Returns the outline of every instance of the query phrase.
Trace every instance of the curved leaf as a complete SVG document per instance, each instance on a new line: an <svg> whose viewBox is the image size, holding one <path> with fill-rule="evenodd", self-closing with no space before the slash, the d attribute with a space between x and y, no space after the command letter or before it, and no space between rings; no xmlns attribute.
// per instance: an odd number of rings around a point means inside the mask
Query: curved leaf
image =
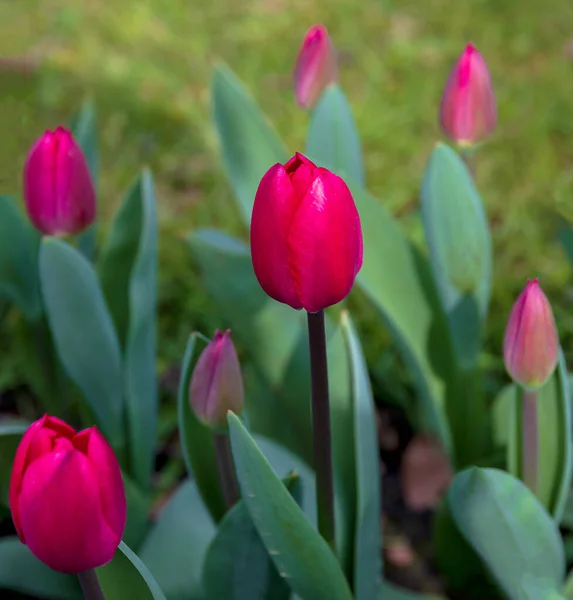
<svg viewBox="0 0 573 600"><path fill-rule="evenodd" d="M561 539L557 526L536 498L518 479L501 470L472 468L458 474L451 485L448 495L448 500L454 520L461 533L475 550L505 594L512 600L522 600L524 585L529 589L523 577L524 572L529 574L536 587L542 582L544 593L549 594L563 585L565 561Z"/></svg>
<svg viewBox="0 0 573 600"><path fill-rule="evenodd" d="M343 178L348 178L361 186L365 186L365 175L360 141L350 106L344 93L338 85L331 85L324 91L312 112L312 117L309 128L306 149L308 154L316 159L319 166L327 167Z"/></svg>
<svg viewBox="0 0 573 600"><path fill-rule="evenodd" d="M243 501L239 501L227 514L221 523L207 553L204 564L203 577L206 600L242 599L261 600L290 600L290 589L286 583L279 575L259 537ZM300 484L297 476L295 475L284 483L290 489L292 485L298 488Z"/></svg>
<svg viewBox="0 0 573 600"><path fill-rule="evenodd" d="M38 252L40 236L28 222L11 197L7 196L0 196L0 296L16 304L24 313L28 319L34 320L41 314L42 310L38 270Z"/></svg>
<svg viewBox="0 0 573 600"><path fill-rule="evenodd" d="M352 375L355 452L356 457L357 499L357 507L354 548L354 591L356 600L370 600L378 596L382 569L381 502L381 476L374 404L370 382L359 339L348 313L343 313L341 321L345 337Z"/></svg>
<svg viewBox="0 0 573 600"><path fill-rule="evenodd" d="M0 504L8 505L8 497L11 473L14 459L17 448L22 437L29 425L29 423L17 421L18 422L6 422L0 423Z"/></svg>
<svg viewBox="0 0 573 600"><path fill-rule="evenodd" d="M123 381L120 349L115 330L94 270L88 261L74 248L62 241L54 238L44 238L40 249L40 275L43 298L55 345L64 368L72 380L77 384L97 418L102 430L114 448L119 449L124 446L123 413Z"/></svg>
<svg viewBox="0 0 573 600"><path fill-rule="evenodd" d="M158 389L156 370L156 357L157 247L158 241L156 207L153 178L149 170L145 170L131 192L139 199L139 209L141 213L141 226L137 251L134 257L129 279L129 324L125 352L125 382L130 451L130 462L134 477L139 484L146 489L149 485L152 471L157 433Z"/></svg>
<svg viewBox="0 0 573 600"><path fill-rule="evenodd" d="M236 415L230 414L228 418L233 455L244 501L256 528L278 570L287 581L294 592L304 598L312 598L316 600L351 600L352 596L344 575L333 553L321 536L317 533L277 476Z"/></svg>
<svg viewBox="0 0 573 600"><path fill-rule="evenodd" d="M205 554L216 532L215 526L198 492L195 482L187 479L177 490L162 510L139 551L139 556L152 574L168 600L204 600L201 576Z"/></svg>
<svg viewBox="0 0 573 600"><path fill-rule="evenodd" d="M430 254L430 263L443 307L448 319L456 352L454 357L466 368L474 367L480 349L482 324L486 316L490 297L492 270L492 244L483 204L469 172L460 156L446 144L438 143L431 156L423 180L421 192L421 209L424 228Z"/></svg>
<svg viewBox="0 0 573 600"><path fill-rule="evenodd" d="M195 356L195 347L197 340L197 334L191 334L188 341L181 367L178 395L178 423L184 459L189 475L194 477L197 486L203 500L215 522L220 521L225 514L226 507L221 488L214 448L213 435L209 428L201 423L196 417L190 406L189 393L189 386L194 366L198 356Z"/></svg>
<svg viewBox="0 0 573 600"><path fill-rule="evenodd" d="M112 561L106 565L96 569L97 574L106 600L124 600L128 598L136 598L140 600L165 600L165 595L147 568L140 559L125 543L121 542Z"/></svg>
<svg viewBox="0 0 573 600"><path fill-rule="evenodd" d="M273 164L286 162L288 158L286 149L265 116L239 80L226 66L218 65L214 71L212 83L212 115L220 143L220 150L227 175L236 195L244 222L249 225L255 194L260 180L264 174Z"/></svg>

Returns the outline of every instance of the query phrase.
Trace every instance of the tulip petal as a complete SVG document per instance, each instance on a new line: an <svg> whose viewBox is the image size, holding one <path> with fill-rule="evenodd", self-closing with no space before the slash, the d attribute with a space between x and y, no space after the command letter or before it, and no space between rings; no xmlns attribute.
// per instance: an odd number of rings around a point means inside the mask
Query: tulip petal
<svg viewBox="0 0 573 600"><path fill-rule="evenodd" d="M302 308L289 269L289 250L287 244L287 235L300 201L295 195L291 181L284 167L278 164L270 168L260 182L254 202L250 232L251 250L254 272L263 290L275 300L285 303L298 310Z"/></svg>
<svg viewBox="0 0 573 600"><path fill-rule="evenodd" d="M76 573L105 564L111 560L121 538L112 531L103 515L99 485L89 460L82 452L70 449L62 452L53 452L38 459L29 466L24 476L19 500L20 522L27 544L34 555L54 570L67 573Z"/></svg>
<svg viewBox="0 0 573 600"><path fill-rule="evenodd" d="M100 498L103 514L110 528L116 535L119 543L125 530L127 510L125 493L121 471L116 457L111 447L99 430L94 426L77 434L73 441L74 446L86 454L88 458L99 487Z"/></svg>
<svg viewBox="0 0 573 600"><path fill-rule="evenodd" d="M209 395L211 400L208 402L209 422L226 421L227 410L231 410L236 414L241 414L244 404L242 377L240 366L235 348L230 338L230 330L227 330L223 336L219 345L219 354L216 363Z"/></svg>
<svg viewBox="0 0 573 600"><path fill-rule="evenodd" d="M362 236L359 216L350 191L342 179L325 169L319 168L318 175L302 200L288 234L288 242L291 274L297 294L306 310L310 312L316 312L341 301L350 291L362 263Z"/></svg>
<svg viewBox="0 0 573 600"><path fill-rule="evenodd" d="M23 436L18 446L13 464L10 482L9 501L14 524L21 541L25 541L22 531L18 507L18 500L22 485L24 473L31 462L42 455L51 451L53 438L58 434L71 439L76 432L63 421L45 414L43 417L32 423Z"/></svg>

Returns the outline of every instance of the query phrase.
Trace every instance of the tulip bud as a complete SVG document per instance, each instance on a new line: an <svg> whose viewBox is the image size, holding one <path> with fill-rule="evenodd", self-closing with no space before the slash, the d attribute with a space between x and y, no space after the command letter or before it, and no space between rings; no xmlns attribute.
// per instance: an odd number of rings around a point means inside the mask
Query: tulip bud
<svg viewBox="0 0 573 600"><path fill-rule="evenodd" d="M77 573L106 564L112 559L124 532L126 521L126 499L120 468L113 451L95 426L77 433L69 425L57 418L46 415L28 427L17 449L10 481L9 502L15 527L22 542L27 545L35 556L54 570L66 573Z"/></svg>
<svg viewBox="0 0 573 600"><path fill-rule="evenodd" d="M323 25L315 25L309 29L305 37L297 58L293 76L297 103L304 108L309 108L313 106L327 86L338 81L338 71L335 50L327 31Z"/></svg>
<svg viewBox="0 0 573 600"><path fill-rule="evenodd" d="M362 265L363 245L360 218L350 191L343 180L324 168L320 168L297 152L285 165L275 164L263 177L256 192L250 229L251 251L254 270L261 287L269 296L298 310L303 308L310 312L317 312L342 300L347 296Z"/></svg>
<svg viewBox="0 0 573 600"><path fill-rule="evenodd" d="M69 132L61 126L53 132L48 131L36 141L29 152L24 169L24 194L27 211L30 219L36 228L41 232L48 235L73 235L79 233L94 221L96 212L95 192L87 162L80 147Z"/></svg>
<svg viewBox="0 0 573 600"><path fill-rule="evenodd" d="M539 286L537 279L529 281L515 303L510 314L504 338L504 359L506 368L512 379L525 388L535 389L541 386L547 381L554 371L558 362L559 342L558 335L551 307L547 298Z"/></svg>
<svg viewBox="0 0 573 600"><path fill-rule="evenodd" d="M189 392L191 407L200 421L215 429L224 429L227 425L227 411L231 410L237 414L242 412L244 401L244 394L242 376L236 351L230 336L230 329L223 334L217 330L213 339L205 348L199 358L192 375Z"/></svg>
<svg viewBox="0 0 573 600"><path fill-rule="evenodd" d="M480 53L472 44L468 44L451 72L443 93L440 112L440 123L445 134L456 143L461 146L471 146L489 137L495 129L497 117L496 110L496 102L489 72L485 61Z"/></svg>

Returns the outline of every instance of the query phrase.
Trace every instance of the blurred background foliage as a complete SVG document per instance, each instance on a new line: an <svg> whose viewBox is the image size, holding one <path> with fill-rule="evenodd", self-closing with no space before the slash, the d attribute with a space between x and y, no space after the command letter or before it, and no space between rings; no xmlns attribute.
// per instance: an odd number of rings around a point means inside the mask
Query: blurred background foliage
<svg viewBox="0 0 573 600"><path fill-rule="evenodd" d="M486 344L492 366L501 374L500 345L509 308L528 277L538 277L554 307L567 355L573 353L573 275L558 240L560 228L573 219L573 4L568 0L548 0L528 3L517 0L399 0L391 1L313 0L125 0L118 4L101 0L2 0L0 7L0 193L20 193L21 170L28 147L43 130L67 121L87 95L96 100L101 140L100 216L105 224L143 161L153 167L158 187L160 227L160 370L180 361L188 333L195 328L210 334L222 324L202 287L183 238L197 226L216 226L235 234L245 235L220 165L210 114L209 89L213 63L222 59L243 79L293 151L303 148L309 116L295 106L290 75L300 43L308 27L317 22L325 23L339 51L342 83L352 105L363 142L369 189L394 213L417 241L422 239L417 199L423 170L435 142L441 137L436 120L442 88L452 65L468 41L473 41L490 65L499 103L499 128L495 139L479 152L477 182L486 205L495 246L494 287ZM378 328L370 327L369 309L361 299L352 299L370 364L384 368L394 357L380 352L388 343ZM4 314L0 344L0 388L16 384L24 375L14 365L11 332L14 315Z"/></svg>

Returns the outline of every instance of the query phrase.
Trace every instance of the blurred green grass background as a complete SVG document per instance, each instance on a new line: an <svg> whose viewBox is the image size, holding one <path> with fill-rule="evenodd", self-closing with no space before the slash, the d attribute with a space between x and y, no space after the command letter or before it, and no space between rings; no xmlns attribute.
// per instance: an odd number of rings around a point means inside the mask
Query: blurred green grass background
<svg viewBox="0 0 573 600"><path fill-rule="evenodd" d="M108 219L142 163L150 163L156 176L161 229L160 320L161 363L165 367L180 358L186 336L192 328L211 329L218 325L216 312L202 290L183 238L187 232L198 226L217 226L233 233L243 234L232 196L221 169L210 115L209 92L212 65L222 59L243 79L293 151L303 148L309 116L294 105L290 73L303 35L314 22L325 23L340 54L342 85L351 101L364 146L369 189L397 216L416 239L422 241L417 202L420 182L431 149L440 136L436 117L441 91L452 64L468 41L474 41L490 65L499 104L499 133L479 154L477 180L487 208L495 245L494 295L487 333L487 347L498 356L507 312L528 277L538 277L554 306L567 351L573 350L572 273L557 239L563 216L573 222L573 4L568 0L525 3L518 0L415 1L287 0L128 0L115 4L98 0L25 0L4 0L0 5L0 193L19 193L21 169L28 146L45 129L67 121L88 94L95 99L100 127L102 174L100 201L102 219ZM367 352L373 357L383 342L369 333L367 310L362 320Z"/></svg>

